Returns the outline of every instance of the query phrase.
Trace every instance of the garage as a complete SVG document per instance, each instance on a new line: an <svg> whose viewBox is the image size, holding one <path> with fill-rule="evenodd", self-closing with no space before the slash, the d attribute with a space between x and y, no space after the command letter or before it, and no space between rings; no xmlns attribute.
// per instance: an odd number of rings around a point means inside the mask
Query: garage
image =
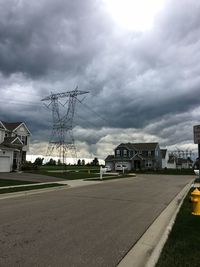
<svg viewBox="0 0 200 267"><path fill-rule="evenodd" d="M0 172L10 172L10 157L6 156L0 156Z"/></svg>

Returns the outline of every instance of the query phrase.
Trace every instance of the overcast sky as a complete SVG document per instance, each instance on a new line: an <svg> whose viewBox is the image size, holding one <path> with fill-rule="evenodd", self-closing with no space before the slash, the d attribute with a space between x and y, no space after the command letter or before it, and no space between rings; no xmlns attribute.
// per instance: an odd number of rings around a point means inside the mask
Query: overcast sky
<svg viewBox="0 0 200 267"><path fill-rule="evenodd" d="M146 1L120 0L56 0L42 0L38 1L16 0L0 0L0 106L1 120L12 121L25 121L32 133L32 142L30 154L45 154L51 128L51 113L40 100L51 93L63 92L72 90L77 86L81 90L90 92L81 104L77 103L74 121L74 134L79 157L93 157L106 158L120 142L159 142L161 147L197 150L197 145L193 145L193 125L200 124L200 3L195 0L151 0Z"/></svg>

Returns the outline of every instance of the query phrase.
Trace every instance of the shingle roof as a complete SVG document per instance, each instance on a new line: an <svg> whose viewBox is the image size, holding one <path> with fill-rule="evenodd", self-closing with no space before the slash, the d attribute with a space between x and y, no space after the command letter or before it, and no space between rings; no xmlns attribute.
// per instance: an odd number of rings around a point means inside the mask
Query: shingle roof
<svg viewBox="0 0 200 267"><path fill-rule="evenodd" d="M6 150L10 151L17 150L15 147L8 147L1 144L0 145L0 149L2 150Z"/></svg>
<svg viewBox="0 0 200 267"><path fill-rule="evenodd" d="M106 161L111 160L115 159L115 156L114 155L108 155L105 160L108 160Z"/></svg>
<svg viewBox="0 0 200 267"><path fill-rule="evenodd" d="M13 123L1 121L7 130L13 131L15 129L21 124L24 122L13 122Z"/></svg>
<svg viewBox="0 0 200 267"><path fill-rule="evenodd" d="M155 143L122 143L117 147L121 147L125 146L129 149L144 150L155 150L155 149L158 144L157 142Z"/></svg>
<svg viewBox="0 0 200 267"><path fill-rule="evenodd" d="M19 139L20 138L14 137L5 137L3 143L2 141L2 145L9 146L9 147L13 147L17 146L18 147L22 147L23 146ZM16 139L16 142L12 143L15 139Z"/></svg>

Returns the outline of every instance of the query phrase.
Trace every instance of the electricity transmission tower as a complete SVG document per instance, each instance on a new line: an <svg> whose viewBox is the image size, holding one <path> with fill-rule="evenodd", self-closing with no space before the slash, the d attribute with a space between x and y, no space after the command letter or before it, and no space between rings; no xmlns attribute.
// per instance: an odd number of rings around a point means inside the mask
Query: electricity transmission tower
<svg viewBox="0 0 200 267"><path fill-rule="evenodd" d="M72 158L76 158L76 148L74 143L73 130L73 121L76 103L77 99L80 103L80 101L77 97L80 95L90 93L86 91L80 91L77 86L75 90L66 92L53 94L53 93L40 101L47 101L49 104L45 104L52 112L52 119L53 125L46 156L50 156L57 155L61 161L61 162L65 163L66 156L69 156L69 152ZM64 104L60 101L65 100ZM60 111L62 106L62 112Z"/></svg>

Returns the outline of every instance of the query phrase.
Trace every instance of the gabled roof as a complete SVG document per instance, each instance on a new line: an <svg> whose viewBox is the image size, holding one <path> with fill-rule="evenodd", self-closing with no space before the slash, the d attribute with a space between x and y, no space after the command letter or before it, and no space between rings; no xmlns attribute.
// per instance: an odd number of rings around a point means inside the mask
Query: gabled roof
<svg viewBox="0 0 200 267"><path fill-rule="evenodd" d="M131 150L155 150L156 146L157 148L158 143L157 142L155 143L122 143L118 146L117 147L117 148L122 147L126 147Z"/></svg>
<svg viewBox="0 0 200 267"><path fill-rule="evenodd" d="M6 129L2 122L0 120L0 129L4 129L5 130Z"/></svg>
<svg viewBox="0 0 200 267"><path fill-rule="evenodd" d="M115 158L115 156L113 155L108 155L105 160L106 161L110 160L114 160Z"/></svg>
<svg viewBox="0 0 200 267"><path fill-rule="evenodd" d="M20 139L19 137L5 137L3 143L6 144L18 144L23 145L23 143Z"/></svg>
<svg viewBox="0 0 200 267"><path fill-rule="evenodd" d="M3 145L3 146L13 148L11 147L16 148L14 147L22 148L23 144L21 140L20 141L19 137L5 137L4 141L0 144Z"/></svg>
<svg viewBox="0 0 200 267"><path fill-rule="evenodd" d="M138 153L134 155L131 159L137 160L141 160L142 158L142 160L146 158L142 157L142 155L139 155Z"/></svg>
<svg viewBox="0 0 200 267"><path fill-rule="evenodd" d="M1 123L4 127L6 129L10 131L14 131L21 126L24 126L30 135L30 132L25 123L23 122L8 122L0 121Z"/></svg>
<svg viewBox="0 0 200 267"><path fill-rule="evenodd" d="M1 121L4 126L6 129L11 131L15 130L18 126L22 124L22 122L13 122L13 123Z"/></svg>

